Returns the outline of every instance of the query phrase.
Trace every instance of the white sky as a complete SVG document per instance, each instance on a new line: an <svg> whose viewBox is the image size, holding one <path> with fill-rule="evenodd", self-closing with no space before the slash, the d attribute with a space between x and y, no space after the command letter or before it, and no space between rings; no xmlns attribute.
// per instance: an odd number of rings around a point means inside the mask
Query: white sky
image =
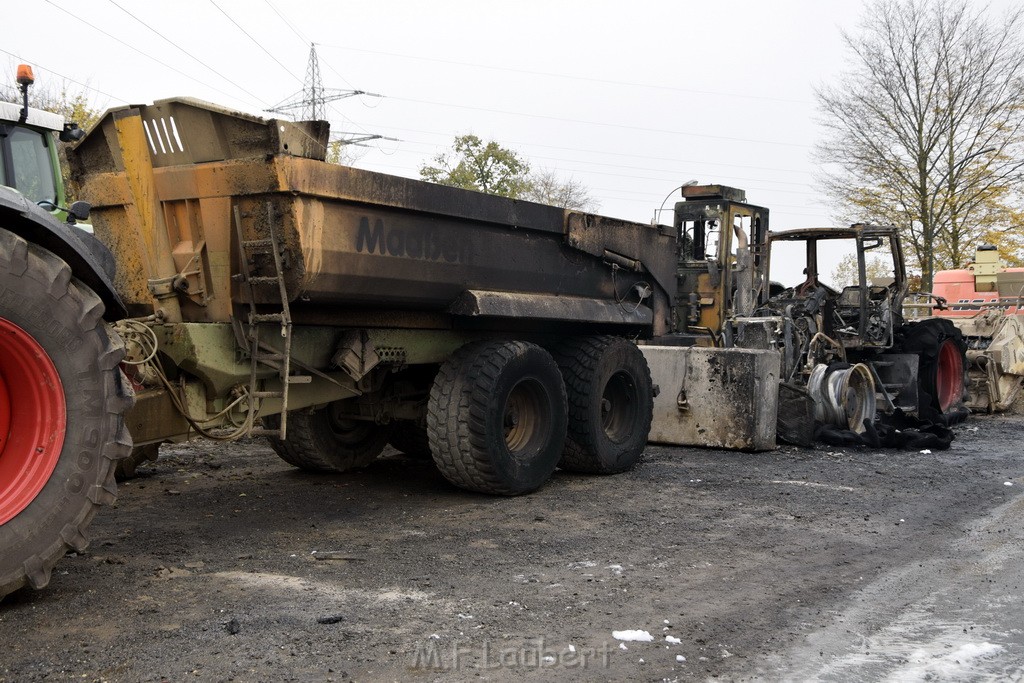
<svg viewBox="0 0 1024 683"><path fill-rule="evenodd" d="M773 229L834 224L834 218L812 188L816 167L809 155L818 134L813 87L836 79L846 59L839 28L855 29L863 6L858 2L822 0L720 0L716 2L632 0L521 0L517 2L377 0L319 2L286 0L37 0L5 3L0 65L7 61L12 83L16 62L32 63L39 86L68 79L88 85L97 108L186 95L257 113L299 92L306 71L310 41L317 43L324 87L378 92L383 98L355 97L331 103L328 111L333 130L380 134L401 140L373 142L355 166L415 178L420 165L451 145L454 135L471 132L518 151L536 168L548 168L586 184L601 204L600 214L647 222L672 189L691 179L746 188L750 202L770 207ZM1020 6L1020 1L1003 0L994 6Z"/></svg>

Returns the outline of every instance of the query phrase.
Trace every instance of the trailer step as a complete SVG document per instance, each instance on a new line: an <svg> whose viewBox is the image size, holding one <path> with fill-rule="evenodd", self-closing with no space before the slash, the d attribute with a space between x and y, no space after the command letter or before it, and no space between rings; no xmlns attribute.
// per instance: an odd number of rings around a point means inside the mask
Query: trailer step
<svg viewBox="0 0 1024 683"><path fill-rule="evenodd" d="M312 382L312 375L291 375L291 356L292 326L288 296L283 274L282 249L275 230L273 206L269 201L266 206L269 238L246 239L243 230L241 213L238 206L234 207L236 235L240 249L240 272L232 278L243 284L247 291L249 308L248 329L245 337L249 344L250 370L249 395L255 399L276 398L281 400L281 412L277 430L251 427L249 433L253 435L271 436L284 440L287 434L287 421L289 386L293 384L307 384ZM259 313L256 306L255 287L260 285L276 285L280 308L280 313ZM279 323L283 346L280 350L260 341L260 323ZM276 391L260 390L257 369L261 366L274 368L281 382L281 389ZM255 264L252 256L255 251L269 252L272 257L273 275L256 275L252 271ZM255 402L252 402L251 410L255 410Z"/></svg>
<svg viewBox="0 0 1024 683"><path fill-rule="evenodd" d="M256 324L264 322L270 322L287 323L288 321L286 317L283 313L269 313L271 314L264 313L260 314L252 313L249 317L250 324Z"/></svg>

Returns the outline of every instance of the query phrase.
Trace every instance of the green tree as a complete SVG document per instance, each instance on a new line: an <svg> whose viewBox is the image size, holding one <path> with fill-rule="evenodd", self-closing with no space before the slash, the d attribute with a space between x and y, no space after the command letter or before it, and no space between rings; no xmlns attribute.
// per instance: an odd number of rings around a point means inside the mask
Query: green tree
<svg viewBox="0 0 1024 683"><path fill-rule="evenodd" d="M1011 259L1020 245L1009 239L1024 227L1008 221L1018 220L1024 168L1024 11L1018 9L993 21L961 0L876 0L869 5L858 33L842 33L851 57L851 68L837 80L838 85L819 89L817 96L827 136L817 147L817 158L826 164L822 187L843 219L901 225L910 263L922 271L922 287L929 290L935 270L957 266L969 259L978 240L994 238Z"/></svg>
<svg viewBox="0 0 1024 683"><path fill-rule="evenodd" d="M433 165L425 165L420 168L420 177L430 182L514 198L521 198L531 187L529 177L530 165L515 152L490 141L485 142L475 135L467 134L456 137L451 151L438 154L433 160Z"/></svg>

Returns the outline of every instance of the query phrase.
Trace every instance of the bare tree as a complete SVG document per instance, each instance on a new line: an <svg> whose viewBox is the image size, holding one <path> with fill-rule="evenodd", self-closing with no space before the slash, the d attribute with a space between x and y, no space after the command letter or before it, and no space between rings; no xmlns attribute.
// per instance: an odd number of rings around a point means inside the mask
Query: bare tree
<svg viewBox="0 0 1024 683"><path fill-rule="evenodd" d="M820 88L817 95L827 136L817 147L817 158L827 165L821 185L845 220L893 223L902 227L910 258L922 271L922 288L930 290L935 269L962 265L979 239L997 240L1020 232L1019 213L1012 211L1021 196L1024 166L1024 15L1019 9L993 21L961 0L876 0L869 5L858 34L842 33L852 58L850 69L837 80L838 85ZM1001 246L1011 250L1020 245L1007 238Z"/></svg>
<svg viewBox="0 0 1024 683"><path fill-rule="evenodd" d="M333 140L328 143L325 160L328 163L346 166L352 166L362 158L368 151L364 146L356 144L350 144L343 140Z"/></svg>
<svg viewBox="0 0 1024 683"><path fill-rule="evenodd" d="M531 185L522 198L562 208L592 213L600 209L600 203L590 195L590 190L584 184L572 177L567 180L562 180L554 170L542 170L531 175L529 179Z"/></svg>

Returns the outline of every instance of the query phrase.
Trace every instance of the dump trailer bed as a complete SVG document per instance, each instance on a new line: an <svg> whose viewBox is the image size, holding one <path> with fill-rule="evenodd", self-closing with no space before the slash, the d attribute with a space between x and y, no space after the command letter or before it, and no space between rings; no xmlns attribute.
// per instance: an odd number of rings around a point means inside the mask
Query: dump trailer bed
<svg viewBox="0 0 1024 683"><path fill-rule="evenodd" d="M450 317L566 321L627 327L642 336L666 332L670 294L675 288L675 236L670 230L324 163L323 129L314 123L267 122L189 100L165 100L148 107L116 110L108 114L73 155L84 193L93 203L95 233L112 248L120 263L116 287L135 314L152 313L155 297L167 316L193 322L229 321L233 304L247 303L248 292L230 277L239 271L239 242L275 239L281 246L283 275L295 322L358 319L383 326L452 325ZM257 305L280 305L280 295L272 279L258 280L254 292ZM266 253L251 255L254 278L274 278L274 261ZM227 145L221 135L233 135L237 141Z"/></svg>

